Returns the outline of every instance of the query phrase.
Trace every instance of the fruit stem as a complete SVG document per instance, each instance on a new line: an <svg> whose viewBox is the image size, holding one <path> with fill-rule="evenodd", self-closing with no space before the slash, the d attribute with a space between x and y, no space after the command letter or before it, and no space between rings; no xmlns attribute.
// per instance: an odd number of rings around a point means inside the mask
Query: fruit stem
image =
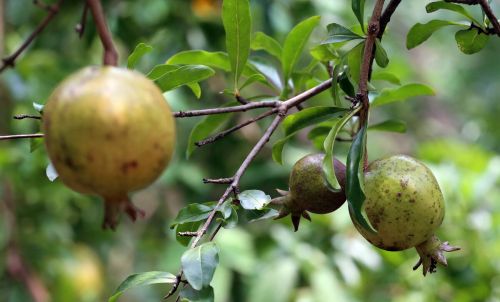
<svg viewBox="0 0 500 302"><path fill-rule="evenodd" d="M143 218L145 217L145 212L133 205L129 197L126 195L119 197L108 197L104 198L105 206L105 210L104 219L102 224L102 228L105 229L109 228L115 230L119 220L120 213L125 212L129 217L134 222L138 217Z"/></svg>

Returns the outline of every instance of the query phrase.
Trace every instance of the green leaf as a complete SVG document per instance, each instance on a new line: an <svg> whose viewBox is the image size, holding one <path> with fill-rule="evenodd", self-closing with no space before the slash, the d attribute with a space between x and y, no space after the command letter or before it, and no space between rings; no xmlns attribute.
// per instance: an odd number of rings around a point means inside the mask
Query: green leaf
<svg viewBox="0 0 500 302"><path fill-rule="evenodd" d="M358 85L360 76L362 60L363 56L365 43L364 42L359 44L349 51L347 55L347 61L349 68L349 72L352 80L355 84L356 86Z"/></svg>
<svg viewBox="0 0 500 302"><path fill-rule="evenodd" d="M254 74L246 79L246 80L240 87L240 91L242 90L249 85L256 82L265 83L267 83L267 80L265 76L261 74ZM273 88L273 87L268 85L268 86Z"/></svg>
<svg viewBox="0 0 500 302"><path fill-rule="evenodd" d="M406 123L404 121L396 120L386 120L386 121L376 124L369 126L368 130L381 131L396 132L401 133L405 133L407 129Z"/></svg>
<svg viewBox="0 0 500 302"><path fill-rule="evenodd" d="M334 191L339 191L341 188L336 176L333 161L333 150L335 141L337 136L340 131L344 126L359 110L359 108L355 109L357 110L353 110L347 115L341 119L335 124L332 127L324 142L324 147L325 155L322 167L325 178L329 187Z"/></svg>
<svg viewBox="0 0 500 302"><path fill-rule="evenodd" d="M177 216L171 224L169 228L173 228L179 224L183 224L189 222L194 222L204 220L208 217L210 213L214 208L215 204L213 201L209 203L194 203L190 204L183 208L178 212Z"/></svg>
<svg viewBox="0 0 500 302"><path fill-rule="evenodd" d="M189 236L183 236L179 235L179 233L184 232L195 232L198 230L202 223L202 221L198 221L194 222L187 222L182 224L178 224L175 229L176 239L176 241L180 243L182 245L187 247L190 243L192 241L193 237Z"/></svg>
<svg viewBox="0 0 500 302"><path fill-rule="evenodd" d="M176 276L168 272L154 271L147 272L131 275L119 285L119 286L108 300L108 302L115 302L122 295L124 291L129 289L135 287L154 284L174 284L176 281Z"/></svg>
<svg viewBox="0 0 500 302"><path fill-rule="evenodd" d="M182 302L214 302L214 291L212 287L210 286L205 287L198 291L188 286L183 288L180 293L181 301Z"/></svg>
<svg viewBox="0 0 500 302"><path fill-rule="evenodd" d="M316 60L320 62L327 62L332 61L338 59L338 56L330 46L325 44L321 44L314 46L310 51L311 56Z"/></svg>
<svg viewBox="0 0 500 302"><path fill-rule="evenodd" d="M195 82L194 83L190 83L186 84L190 89L196 97L198 99L200 99L201 95L201 88L199 84Z"/></svg>
<svg viewBox="0 0 500 302"><path fill-rule="evenodd" d="M352 10L354 13L360 24L362 29L364 30L364 14L365 0L352 0Z"/></svg>
<svg viewBox="0 0 500 302"><path fill-rule="evenodd" d="M129 55L127 63L127 68L129 69L133 69L136 65L140 58L149 52L153 50L153 47L144 43L139 43L135 48L133 52Z"/></svg>
<svg viewBox="0 0 500 302"><path fill-rule="evenodd" d="M397 85L401 85L400 79L394 74L389 72L388 72L376 71L378 72L373 72L372 76L372 80L379 80L384 81Z"/></svg>
<svg viewBox="0 0 500 302"><path fill-rule="evenodd" d="M251 49L254 50L263 50L280 60L281 59L282 49L281 45L273 38L269 36L262 32L256 32L251 42Z"/></svg>
<svg viewBox="0 0 500 302"><path fill-rule="evenodd" d="M208 115L195 125L190 134L186 151L186 158L189 158L197 147L196 147L195 143L206 138L213 133L219 129L230 119L232 113L221 113L223 114ZM230 102L222 107L228 107L237 104L236 102Z"/></svg>
<svg viewBox="0 0 500 302"><path fill-rule="evenodd" d="M286 137L278 141L273 145L272 152L273 159L278 163L282 164L282 151L285 144L295 133L304 128L317 123L333 118L337 117L349 111L348 109L324 106L307 108L296 113L290 115L285 118L282 124Z"/></svg>
<svg viewBox="0 0 500 302"><path fill-rule="evenodd" d="M193 289L200 290L204 287L209 286L216 268L219 262L218 249L214 242L209 242L188 250L181 256L181 262L184 275Z"/></svg>
<svg viewBox="0 0 500 302"><path fill-rule="evenodd" d="M58 177L58 173L55 169L55 168L51 162L50 161L46 168L46 175L48 179L52 182L56 180Z"/></svg>
<svg viewBox="0 0 500 302"><path fill-rule="evenodd" d="M470 29L457 31L455 35L455 39L457 44L460 51L466 54L473 54L478 52L482 50L486 45L489 39L489 36L480 32L478 28L472 28Z"/></svg>
<svg viewBox="0 0 500 302"><path fill-rule="evenodd" d="M224 71L231 71L231 65L229 59L228 54L224 52L210 52L202 50L189 50L180 52L174 55L166 61L166 64L195 64L204 65L223 70ZM242 74L247 77L259 72L254 67L247 63L244 68Z"/></svg>
<svg viewBox="0 0 500 302"><path fill-rule="evenodd" d="M463 6L456 4L443 1L435 1L437 2L432 2L426 5L426 9L427 13L431 13L441 9L448 10L455 12L467 18L471 21L478 25L480 24Z"/></svg>
<svg viewBox="0 0 500 302"><path fill-rule="evenodd" d="M328 35L326 39L321 42L323 44L335 43L344 42L357 39L363 39L365 38L353 32L349 29L339 24L335 23L332 23L327 25Z"/></svg>
<svg viewBox="0 0 500 302"><path fill-rule="evenodd" d="M371 107L376 107L384 105L398 101L403 101L408 99L412 97L428 95L435 95L434 90L430 87L426 85L420 84L409 84L393 89L383 89L381 93L372 101Z"/></svg>
<svg viewBox="0 0 500 302"><path fill-rule="evenodd" d="M352 144L347 157L346 178L346 195L350 211L352 211L357 222L368 231L376 233L364 217L362 213L362 207L365 200L365 196L363 191L364 171L364 154L366 142L366 125L360 129Z"/></svg>
<svg viewBox="0 0 500 302"><path fill-rule="evenodd" d="M460 23L444 20L432 20L427 23L423 24L419 23L415 24L409 31L407 35L406 45L407 49L411 49L419 45L425 41L435 32L443 27L448 26L466 26Z"/></svg>
<svg viewBox="0 0 500 302"><path fill-rule="evenodd" d="M237 211L237 207L233 205L229 202L226 202L225 205L227 204L227 210L224 210L223 213L229 213L220 218L217 218L217 222L218 221L222 222L222 226L227 229L233 228L237 226L239 219Z"/></svg>
<svg viewBox="0 0 500 302"><path fill-rule="evenodd" d="M261 210L271 201L271 197L262 191L258 190L247 190L238 194L238 200L240 201L241 207L247 210Z"/></svg>
<svg viewBox="0 0 500 302"><path fill-rule="evenodd" d="M287 83L296 64L303 50L308 39L314 28L318 25L320 18L319 16L313 16L301 22L294 27L287 36L284 43L281 59L284 77L284 83Z"/></svg>
<svg viewBox="0 0 500 302"><path fill-rule="evenodd" d="M33 152L43 145L44 141L45 140L41 137L39 138L31 138L30 141L30 150L31 154Z"/></svg>
<svg viewBox="0 0 500 302"><path fill-rule="evenodd" d="M250 5L248 0L224 0L222 7L222 15L223 23L226 35L226 47L230 62L232 71L234 74L234 87L236 92L238 85L238 80L242 73L248 58L250 51L251 27Z"/></svg>
<svg viewBox="0 0 500 302"><path fill-rule="evenodd" d="M245 210L242 214L249 224L250 223L267 219L274 218L280 213L277 210L273 209L264 209L262 210Z"/></svg>
<svg viewBox="0 0 500 302"><path fill-rule="evenodd" d="M388 65L389 61L387 54L381 43L379 39L377 38L375 41L376 45L375 54L375 58L377 65L381 67L381 68L385 68Z"/></svg>
<svg viewBox="0 0 500 302"><path fill-rule="evenodd" d="M214 75L215 71L209 67L202 65L168 65L164 64L155 66L151 72L147 75L150 79L154 80L155 84L164 92L177 88L181 86L199 82L208 78Z"/></svg>

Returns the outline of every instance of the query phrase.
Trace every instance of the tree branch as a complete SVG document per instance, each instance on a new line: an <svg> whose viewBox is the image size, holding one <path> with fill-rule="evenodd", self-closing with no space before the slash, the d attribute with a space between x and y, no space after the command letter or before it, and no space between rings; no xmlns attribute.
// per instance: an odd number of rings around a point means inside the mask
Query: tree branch
<svg viewBox="0 0 500 302"><path fill-rule="evenodd" d="M9 140L16 139L33 138L42 137L45 135L43 134L20 134L16 135L10 135L0 136L0 140Z"/></svg>
<svg viewBox="0 0 500 302"><path fill-rule="evenodd" d="M17 114L19 115L14 115L13 118L17 120L28 119L34 119L41 120L41 116L39 115L22 114Z"/></svg>
<svg viewBox="0 0 500 302"><path fill-rule="evenodd" d="M367 124L368 120L369 103L368 92L368 83L370 79L371 69L375 55L375 43L380 31L380 20L384 2L384 0L377 0L368 27L368 35L365 42L365 45L360 74L359 86L357 98L359 99L362 105L362 108L360 112L360 126L362 127Z"/></svg>
<svg viewBox="0 0 500 302"><path fill-rule="evenodd" d="M173 113L174 117L179 118L199 116L217 114L232 112L244 112L251 109L270 107L277 107L282 103L279 101L261 101L259 102L254 102L243 105L228 107L214 108L197 110L189 111L181 111Z"/></svg>
<svg viewBox="0 0 500 302"><path fill-rule="evenodd" d="M80 22L75 26L75 30L78 34L79 38L82 38L85 31L87 16L89 8L89 6L87 2L85 2L84 5Z"/></svg>
<svg viewBox="0 0 500 302"><path fill-rule="evenodd" d="M495 30L496 34L500 37L500 24L497 18L493 12L487 0L480 0L478 1L481 6L483 11L490 21L492 25Z"/></svg>
<svg viewBox="0 0 500 302"><path fill-rule="evenodd" d="M390 21L393 14L401 2L403 0L391 0L387 6L386 7L380 18L380 22L379 31L377 35L378 38L381 39L384 33L387 26Z"/></svg>
<svg viewBox="0 0 500 302"><path fill-rule="evenodd" d="M59 0L58 2L46 8L48 12L47 16L42 21L38 26L27 38L15 52L9 56L2 59L3 62L0 68L0 73L4 71L5 69L10 68L15 66L15 61L20 55L34 40L47 26L53 19L57 14L59 12L60 6L64 0Z"/></svg>
<svg viewBox="0 0 500 302"><path fill-rule="evenodd" d="M104 49L103 64L105 65L118 66L118 53L116 49L106 22L100 0L87 0L87 4L91 12Z"/></svg>

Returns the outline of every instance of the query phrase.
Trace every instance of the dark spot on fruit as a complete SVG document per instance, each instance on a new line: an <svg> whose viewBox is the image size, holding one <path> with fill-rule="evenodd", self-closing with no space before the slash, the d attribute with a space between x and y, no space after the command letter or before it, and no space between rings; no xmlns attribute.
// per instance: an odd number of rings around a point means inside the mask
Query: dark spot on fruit
<svg viewBox="0 0 500 302"><path fill-rule="evenodd" d="M131 170L136 169L138 166L138 162L135 160L130 161L126 162L121 165L121 169L123 173L127 173Z"/></svg>
<svg viewBox="0 0 500 302"><path fill-rule="evenodd" d="M161 149L161 145L157 142L156 141L153 145L154 149L159 150Z"/></svg>
<svg viewBox="0 0 500 302"><path fill-rule="evenodd" d="M399 192L397 194L397 199L401 199L402 194L403 193Z"/></svg>
<svg viewBox="0 0 500 302"><path fill-rule="evenodd" d="M106 133L105 135L105 139L108 140L113 140L114 137L112 133Z"/></svg>
<svg viewBox="0 0 500 302"><path fill-rule="evenodd" d="M67 157L65 158L64 159L64 163L69 169L74 170L78 170L78 167L77 166L71 157Z"/></svg>
<svg viewBox="0 0 500 302"><path fill-rule="evenodd" d="M95 159L92 153L87 153L86 157L88 162L90 163L94 162Z"/></svg>
<svg viewBox="0 0 500 302"><path fill-rule="evenodd" d="M409 180L407 179L401 179L400 182L400 184L403 189L407 187L408 185Z"/></svg>
<svg viewBox="0 0 500 302"><path fill-rule="evenodd" d="M415 199L410 199L409 202L411 203L415 203Z"/></svg>

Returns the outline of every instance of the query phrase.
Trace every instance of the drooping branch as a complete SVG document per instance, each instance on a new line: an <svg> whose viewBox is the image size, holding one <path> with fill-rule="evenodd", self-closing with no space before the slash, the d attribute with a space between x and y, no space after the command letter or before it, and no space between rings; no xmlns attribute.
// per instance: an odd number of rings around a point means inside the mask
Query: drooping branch
<svg viewBox="0 0 500 302"><path fill-rule="evenodd" d="M48 11L47 15L37 27L26 39L19 47L16 51L9 56L2 59L2 65L0 68L0 73L4 71L5 69L9 68L14 67L15 63L17 59L22 53L35 39L47 26L55 17L59 11L60 7L64 0L59 0L57 3L43 7Z"/></svg>
<svg viewBox="0 0 500 302"><path fill-rule="evenodd" d="M118 66L118 53L116 49L104 15L100 0L87 0L87 4L91 12L100 38L104 49L103 64L105 65Z"/></svg>

